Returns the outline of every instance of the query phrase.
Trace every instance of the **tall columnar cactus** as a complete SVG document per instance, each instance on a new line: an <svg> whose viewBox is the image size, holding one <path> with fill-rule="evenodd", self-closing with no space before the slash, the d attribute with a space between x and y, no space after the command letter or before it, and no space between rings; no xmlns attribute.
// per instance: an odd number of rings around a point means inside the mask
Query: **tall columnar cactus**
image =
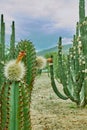
<svg viewBox="0 0 87 130"><path fill-rule="evenodd" d="M6 47L5 42L5 26L4 17L2 13L1 16L1 20L0 25L1 23L0 30L0 87L2 83L4 78L3 71L3 66L6 61L10 58L10 59L14 58L15 54L14 55L15 49L15 24L13 20L12 25L12 31L10 45L10 53L8 54L6 54L6 49L5 45ZM10 56L7 55L11 54L10 55Z"/></svg>
<svg viewBox="0 0 87 130"><path fill-rule="evenodd" d="M21 52L18 57L17 60L13 60L9 62L5 65L4 73L7 80L6 81L2 86L0 94L0 129L5 130L31 130L30 113L30 99L29 88L26 84L26 83L22 81L24 77L26 71L25 67L23 63L21 63L21 60L25 54L25 52Z"/></svg>
<svg viewBox="0 0 87 130"><path fill-rule="evenodd" d="M84 104L87 104L87 17L85 17L85 1L83 0L83 2L81 5L80 3L81 9L79 10L83 10L83 16L82 14L79 21L80 25L80 31L81 37L82 47L83 49L82 48L83 52L83 56L85 61L85 68L83 69L84 75L84 93L85 97L84 100ZM81 3L81 0L80 1ZM80 14L79 13L79 15L80 15Z"/></svg>
<svg viewBox="0 0 87 130"><path fill-rule="evenodd" d="M12 32L10 42L10 55L9 53L10 57L9 55L10 59L16 58L15 57L15 22L13 20L12 25Z"/></svg>
<svg viewBox="0 0 87 130"><path fill-rule="evenodd" d="M5 59L5 24L3 14L1 16L1 38L0 36L1 40L0 42L1 46L1 53L2 53L1 57L0 57L3 62Z"/></svg>
<svg viewBox="0 0 87 130"><path fill-rule="evenodd" d="M84 20L85 16L85 0L79 0L79 21L81 24Z"/></svg>
<svg viewBox="0 0 87 130"><path fill-rule="evenodd" d="M33 43L27 40L21 40L16 47L16 52L18 53L20 51L25 50L26 54L26 55L23 60L25 64L27 71L27 72L24 79L26 83L27 83L30 90L29 92L31 96L31 94L32 90L34 81L36 74L36 54L34 46L35 45L31 44Z"/></svg>
<svg viewBox="0 0 87 130"><path fill-rule="evenodd" d="M1 18L1 20L0 25L1 23L0 30L0 87L3 81L3 64L5 61L5 26L4 17L2 13Z"/></svg>

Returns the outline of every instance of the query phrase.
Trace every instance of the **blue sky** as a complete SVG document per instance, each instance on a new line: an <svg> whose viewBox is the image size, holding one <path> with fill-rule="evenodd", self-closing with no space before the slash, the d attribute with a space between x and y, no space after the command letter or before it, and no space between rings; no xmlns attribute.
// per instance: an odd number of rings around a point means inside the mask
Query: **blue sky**
<svg viewBox="0 0 87 130"><path fill-rule="evenodd" d="M6 24L6 42L9 42L10 40L11 28L11 24L13 20L15 21L16 35L16 42L27 39L27 40L31 40L35 46L36 50L40 50L52 47L57 45L58 40L59 36L62 36L63 38L63 44L66 44L71 43L72 38L75 33L75 29L76 23L77 22L79 18L79 13L78 15L79 9L78 11L79 5L79 0L0 0L0 13L3 14L4 14L4 20ZM86 0L86 4L87 6L87 2Z"/></svg>

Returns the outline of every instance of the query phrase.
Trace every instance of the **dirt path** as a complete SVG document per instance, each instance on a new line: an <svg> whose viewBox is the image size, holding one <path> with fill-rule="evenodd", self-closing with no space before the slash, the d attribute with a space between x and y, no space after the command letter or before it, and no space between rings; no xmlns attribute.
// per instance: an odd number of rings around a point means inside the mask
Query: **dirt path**
<svg viewBox="0 0 87 130"><path fill-rule="evenodd" d="M86 108L81 110L82 109L76 108L75 104L70 101L71 100L64 101L58 98L53 91L51 86L49 76L48 78L47 74L43 74L39 77L36 77L36 79L32 95L31 112L32 130L87 130L87 106Z"/></svg>

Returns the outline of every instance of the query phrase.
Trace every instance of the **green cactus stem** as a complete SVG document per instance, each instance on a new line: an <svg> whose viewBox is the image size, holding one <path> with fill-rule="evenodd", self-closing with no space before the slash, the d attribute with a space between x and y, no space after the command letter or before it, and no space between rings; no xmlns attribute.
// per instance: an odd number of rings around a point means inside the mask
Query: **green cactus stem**
<svg viewBox="0 0 87 130"><path fill-rule="evenodd" d="M30 91L28 85L24 82L23 81L25 71L25 67L24 66L21 62L21 58L22 59L24 55L25 57L25 52L24 51L20 52L16 60L13 61L13 60L6 64L4 70L5 71L4 73L6 78L6 82L2 85L0 93L0 129L15 130L31 130L30 112L30 100L31 96L29 92Z"/></svg>
<svg viewBox="0 0 87 130"><path fill-rule="evenodd" d="M80 23L82 23L85 17L85 0L79 0L79 19Z"/></svg>
<svg viewBox="0 0 87 130"><path fill-rule="evenodd" d="M16 47L16 49L17 55L19 51L25 50L26 54L26 55L23 60L27 69L27 72L25 76L25 82L30 86L31 90L32 88L36 74L36 52L34 46L32 42L28 40L21 40Z"/></svg>
<svg viewBox="0 0 87 130"><path fill-rule="evenodd" d="M1 55L2 53L1 57L0 57L3 62L5 59L5 26L4 17L2 13L1 18L1 42L0 40L1 48Z"/></svg>
<svg viewBox="0 0 87 130"><path fill-rule="evenodd" d="M1 23L0 28L0 89L3 81L4 81L3 70L3 65L5 61L5 26L4 17L2 13L1 16L1 20L0 25Z"/></svg>
<svg viewBox="0 0 87 130"><path fill-rule="evenodd" d="M56 83L55 83L54 79L53 66L54 65L50 64L50 70L51 80L51 84L54 91L56 95L60 98L64 100L67 100L68 98L69 97L65 96L59 92L58 87L56 87Z"/></svg>
<svg viewBox="0 0 87 130"><path fill-rule="evenodd" d="M10 42L10 59L16 58L15 57L15 23L16 22L12 21L12 32Z"/></svg>
<svg viewBox="0 0 87 130"><path fill-rule="evenodd" d="M79 106L82 101L82 97L83 99L81 92L83 91L82 87L83 88L84 77L84 73L82 73L82 71L84 68L85 67L84 64L81 64L79 67L79 61L78 48L77 44L78 45L76 42L75 44L76 40L74 35L74 44L72 48L70 48L69 55L67 56L67 60L65 61L63 61L62 46L62 40L61 36L59 39L58 54L58 70L57 68L59 75L58 73L58 77L60 80L61 85L62 83L64 94L66 95L64 98L63 94L62 96L60 91L59 93L58 87L57 88L55 82L54 78L55 78L53 70L53 63L50 67L51 81L51 83L53 88L55 88L54 91L54 92L59 94L56 95L62 99L69 99L74 102ZM66 67L65 67L63 62L66 62Z"/></svg>
<svg viewBox="0 0 87 130"><path fill-rule="evenodd" d="M0 97L1 106L0 111L1 116L0 127L1 129L14 130L31 130L30 115L30 108L29 95L28 88L25 83L21 82L22 81L18 81L10 82L12 81L7 81L7 83L6 81L2 87L2 89Z"/></svg>

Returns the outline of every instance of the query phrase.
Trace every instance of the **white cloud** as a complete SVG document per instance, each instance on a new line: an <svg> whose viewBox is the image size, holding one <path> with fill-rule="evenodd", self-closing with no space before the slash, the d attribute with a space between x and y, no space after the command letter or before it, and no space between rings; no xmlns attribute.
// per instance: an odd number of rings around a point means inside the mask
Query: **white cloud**
<svg viewBox="0 0 87 130"><path fill-rule="evenodd" d="M46 29L54 31L59 28L63 28L67 27L73 30L75 30L75 26L77 21L78 21L79 13L79 1L77 0L1 0L0 3L0 12L4 14L4 16L6 23L6 32L9 33L10 33L10 29L11 23L14 19L17 23L18 21L18 16L22 15L21 16L20 22L21 22L21 20L24 16L24 15L29 18L40 19L48 19L53 22L51 23L53 24L47 23L49 24L44 24L42 27L42 29ZM86 7L87 5L87 1L85 0L86 2ZM19 23L18 23L19 26L21 24ZM87 12L87 9L86 10Z"/></svg>
<svg viewBox="0 0 87 130"><path fill-rule="evenodd" d="M77 4L78 4L77 0L66 0L68 1L64 0L43 0L45 1L41 0L31 0L33 1L29 0L30 1L26 0L4 0L4 1L0 3L0 7L2 11L6 13L6 12L10 14L21 13L22 13L29 16L34 17L50 17L50 19L53 19L55 21L59 21L59 20L64 22L65 21L68 19L68 20L72 18L73 16L75 20L75 16L79 15L77 13L78 8Z"/></svg>

